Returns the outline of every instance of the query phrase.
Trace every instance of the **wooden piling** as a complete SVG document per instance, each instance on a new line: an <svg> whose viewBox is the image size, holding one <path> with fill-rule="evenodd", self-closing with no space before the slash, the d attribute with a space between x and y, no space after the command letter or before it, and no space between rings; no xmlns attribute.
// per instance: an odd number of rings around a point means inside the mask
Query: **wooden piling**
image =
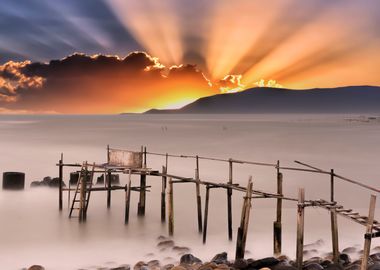
<svg viewBox="0 0 380 270"><path fill-rule="evenodd" d="M131 182L131 170L129 170L128 180L128 184L125 187L126 196L125 207L125 224L128 224L129 222L130 203L131 195L131 187L132 189Z"/></svg>
<svg viewBox="0 0 380 270"><path fill-rule="evenodd" d="M232 222L232 190L233 189L229 188L227 190L227 201L228 227L228 238L231 242L233 237ZM229 177L228 184L232 184L233 182L233 164L232 159L229 159Z"/></svg>
<svg viewBox="0 0 380 270"><path fill-rule="evenodd" d="M61 153L61 156L59 162L59 210L62 211L63 207L63 153Z"/></svg>
<svg viewBox="0 0 380 270"><path fill-rule="evenodd" d="M138 216L144 216L145 214L146 196L146 174L145 172L141 172L140 179L140 189L138 207ZM145 169L146 167L146 156L147 154L146 147L142 147L143 155L143 165Z"/></svg>
<svg viewBox="0 0 380 270"><path fill-rule="evenodd" d="M200 185L199 166L199 159L197 155L196 158L196 167L195 171L196 187L196 195L197 205L198 223L198 229L199 233L202 233L202 211L201 200L200 189Z"/></svg>
<svg viewBox="0 0 380 270"><path fill-rule="evenodd" d="M173 202L174 204L173 195L173 184L171 176L169 179L169 188L168 193L169 197L168 206L168 223L169 236L173 236L174 230L174 208Z"/></svg>
<svg viewBox="0 0 380 270"><path fill-rule="evenodd" d="M238 227L238 232L236 248L236 254L235 258L238 259L242 259L244 258L246 242L248 229L249 219L251 206L252 192L252 188L253 186L252 181L252 177L250 177L248 182L246 194L243 205L242 210L241 221L239 229Z"/></svg>
<svg viewBox="0 0 380 270"><path fill-rule="evenodd" d="M331 225L332 244L333 254L333 259L334 263L339 263L339 247L338 232L337 213L335 208L334 208L330 211ZM332 203L335 202L334 193L335 193L334 188L334 171L335 170L331 169L330 174L330 200Z"/></svg>
<svg viewBox="0 0 380 270"><path fill-rule="evenodd" d="M210 186L208 185L207 184L206 189L205 204L204 217L203 234L203 244L205 244L207 239L207 234L208 218L208 214L209 200Z"/></svg>
<svg viewBox="0 0 380 270"><path fill-rule="evenodd" d="M367 270L369 255L370 255L371 241L372 237L371 235L373 227L373 223L374 219L376 202L376 197L375 195L371 195L370 201L369 212L367 223L365 238L361 268L359 269L363 270Z"/></svg>
<svg viewBox="0 0 380 270"><path fill-rule="evenodd" d="M303 266L303 256L304 236L304 212L305 208L304 206L305 196L305 192L304 188L300 188L299 190L298 197L297 218L297 236L296 257L297 270L302 270Z"/></svg>
<svg viewBox="0 0 380 270"><path fill-rule="evenodd" d="M274 255L277 256L281 254L282 246L282 198L277 198L276 219L274 223L273 230L273 236L274 242L273 246L274 250ZM280 171L280 163L281 162L277 161L277 194L281 195L282 197L283 193L283 176L281 172Z"/></svg>
<svg viewBox="0 0 380 270"><path fill-rule="evenodd" d="M167 174L167 170L165 166L162 166L162 172L163 174L162 179L162 183L161 200L161 222L163 222L163 224L166 220L166 192L167 178L165 175Z"/></svg>
<svg viewBox="0 0 380 270"><path fill-rule="evenodd" d="M87 161L85 164L84 173L83 171L81 172L82 176L80 179L80 202L79 217L79 221L82 222L86 220L86 213L85 209L86 205L86 184L88 172L88 170Z"/></svg>
<svg viewBox="0 0 380 270"><path fill-rule="evenodd" d="M109 209L111 206L111 190L112 192L111 185L111 171L109 168L107 171L107 176L109 176L105 178L107 178L107 208Z"/></svg>

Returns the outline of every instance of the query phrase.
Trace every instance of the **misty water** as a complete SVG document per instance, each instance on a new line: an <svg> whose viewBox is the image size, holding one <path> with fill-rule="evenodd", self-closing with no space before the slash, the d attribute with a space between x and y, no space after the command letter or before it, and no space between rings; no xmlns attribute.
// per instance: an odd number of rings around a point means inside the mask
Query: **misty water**
<svg viewBox="0 0 380 270"><path fill-rule="evenodd" d="M148 151L166 153L195 155L276 163L279 159L282 166L298 166L292 161L300 160L328 170L334 168L336 172L378 188L379 181L380 121L347 121L348 118L361 119L357 116L339 115L134 115L112 116L0 116L0 171L21 171L26 173L26 189L22 191L0 191L0 269L18 269L34 264L41 264L50 269L95 269L100 266L109 267L125 263L132 264L140 260L160 259L164 264L179 260L178 254L171 251L160 252L156 246L158 235L167 236L167 226L160 221L160 204L161 178L148 176L147 181L152 187L147 196L146 218L138 218L136 214L138 194L132 193L130 225L124 226L124 209L125 193L121 191L112 192L112 208L107 210L105 192L92 193L86 224L80 224L76 218L69 219L66 193L64 197L64 211L58 212L58 190L48 188L28 188L31 182L47 176L57 177L58 169L55 165L63 151L65 162L91 162L104 163L106 159L106 146L139 151L141 145L147 146ZM175 227L174 239L177 245L189 247L194 255L205 260L210 259L217 252L228 251L230 259L234 257L236 231L239 224L243 193L233 192L233 217L234 241L229 242L227 237L226 190L216 189L211 191L207 245L203 245L197 228L195 196L195 186L191 184L177 184L174 191ZM261 200L253 200L247 245L248 257L258 258L272 255L272 229L275 218L275 200ZM284 171L284 193L290 197L297 197L298 187L305 187L307 199L329 199L329 176L298 172ZM306 208L305 243L311 243L322 238L325 243L321 249L322 253L331 251L330 218L328 212L319 208ZM235 164L234 169L234 182L245 186L251 174L255 189L274 192L276 187L276 173L275 168ZM336 200L348 208L352 208L364 215L368 213L370 191L336 180ZM294 258L296 237L296 205L292 202L284 202L283 225L283 252ZM339 217L339 239L341 248L351 245L362 246L365 228ZM228 181L228 163L200 160L200 179L218 182ZM169 159L168 169L171 174L194 177L195 159ZM159 170L164 163L163 157L148 156L147 167ZM64 169L64 179L66 183L71 169ZM127 175L121 175L121 185L126 185ZM138 175L132 179L136 186L139 181ZM380 244L379 240L374 239L373 246ZM202 188L202 198L206 191Z"/></svg>

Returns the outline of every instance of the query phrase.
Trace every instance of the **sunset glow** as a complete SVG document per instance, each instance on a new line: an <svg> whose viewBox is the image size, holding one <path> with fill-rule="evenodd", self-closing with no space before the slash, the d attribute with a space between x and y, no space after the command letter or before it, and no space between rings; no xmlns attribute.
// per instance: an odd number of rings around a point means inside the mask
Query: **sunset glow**
<svg viewBox="0 0 380 270"><path fill-rule="evenodd" d="M17 111L39 112L50 111L61 113L116 113L122 111L134 112L152 108L178 108L201 97L222 93L234 93L255 87L268 87L300 89L349 85L380 85L380 78L377 71L380 63L379 7L377 1L365 0L361 1L347 0L344 4L334 1L313 0L309 1L286 0L282 1L223 0L197 1L175 0L101 0L95 0L89 4L71 1L56 3L44 0L39 4L6 0L0 13L9 24L0 26L0 107L2 112ZM141 52L130 58L131 52ZM34 15L38 13L39 21Z"/></svg>

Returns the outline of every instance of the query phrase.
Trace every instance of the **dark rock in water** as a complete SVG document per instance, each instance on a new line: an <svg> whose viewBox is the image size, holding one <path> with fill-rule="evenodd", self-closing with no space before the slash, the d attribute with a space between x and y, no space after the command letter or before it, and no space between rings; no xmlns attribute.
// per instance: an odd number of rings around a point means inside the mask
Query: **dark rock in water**
<svg viewBox="0 0 380 270"><path fill-rule="evenodd" d="M322 267L323 266L325 268L326 268L333 263L331 262L333 261L328 260L324 260L320 263Z"/></svg>
<svg viewBox="0 0 380 270"><path fill-rule="evenodd" d="M271 268L269 267L274 266L280 262L279 260L273 257L268 257L266 258L254 261L250 263L249 264L249 268L259 269L262 268Z"/></svg>
<svg viewBox="0 0 380 270"><path fill-rule="evenodd" d="M161 235L157 237L157 241L163 241L168 239L168 238L162 235Z"/></svg>
<svg viewBox="0 0 380 270"><path fill-rule="evenodd" d="M275 270L297 270L297 268L293 266L289 265L281 264L281 263L270 267L270 269Z"/></svg>
<svg viewBox="0 0 380 270"><path fill-rule="evenodd" d="M25 173L19 172L4 172L3 175L3 184L2 186L4 190L23 190L25 186Z"/></svg>
<svg viewBox="0 0 380 270"><path fill-rule="evenodd" d="M333 263L329 265L324 269L329 270L344 270L343 266L339 264L338 264Z"/></svg>
<svg viewBox="0 0 380 270"><path fill-rule="evenodd" d="M310 263L314 263L321 264L323 261L324 260L320 257L313 257L309 259L304 262L305 265Z"/></svg>
<svg viewBox="0 0 380 270"><path fill-rule="evenodd" d="M133 269L133 270L143 270L142 268L144 267L142 266L146 266L148 265L144 262L142 261L137 262L134 266Z"/></svg>
<svg viewBox="0 0 380 270"><path fill-rule="evenodd" d="M377 262L373 263L373 264L368 266L368 270L380 270L380 263L378 262Z"/></svg>
<svg viewBox="0 0 380 270"><path fill-rule="evenodd" d="M196 257L191 254L183 254L185 255L181 256L180 260L180 264L187 264L191 265L194 264L198 264L202 263L202 261Z"/></svg>
<svg viewBox="0 0 380 270"><path fill-rule="evenodd" d="M60 179L58 178L55 178L51 179L51 180L48 185L49 187L53 187L58 188L60 183ZM64 182L62 180L62 186L64 187L66 186Z"/></svg>
<svg viewBox="0 0 380 270"><path fill-rule="evenodd" d="M121 266L113 268L110 268L110 270L130 270L130 265L121 265Z"/></svg>
<svg viewBox="0 0 380 270"><path fill-rule="evenodd" d="M221 252L223 253L220 253L216 255L212 258L211 262L215 262L217 264L224 264L228 263L227 254L226 252Z"/></svg>
<svg viewBox="0 0 380 270"><path fill-rule="evenodd" d="M175 266L172 264L167 264L163 266L160 268L163 270L170 270Z"/></svg>
<svg viewBox="0 0 380 270"><path fill-rule="evenodd" d="M178 265L179 266L175 266L169 270L187 270L184 266Z"/></svg>
<svg viewBox="0 0 380 270"><path fill-rule="evenodd" d="M40 185L40 181L33 181L32 183L31 181L30 187L39 187Z"/></svg>
<svg viewBox="0 0 380 270"><path fill-rule="evenodd" d="M120 184L120 179L118 174L112 174L111 177L111 185L115 185ZM106 181L108 184L108 174L106 177ZM103 178L104 180L104 177ZM103 182L104 184L104 181Z"/></svg>
<svg viewBox="0 0 380 270"><path fill-rule="evenodd" d="M321 270L325 268L320 265L321 264L315 263L308 263L310 264L306 264L303 268L305 270Z"/></svg>
<svg viewBox="0 0 380 270"><path fill-rule="evenodd" d="M44 270L46 269L42 266L38 265L34 265L30 267L29 266L28 270Z"/></svg>
<svg viewBox="0 0 380 270"><path fill-rule="evenodd" d="M375 253L371 255L370 254L370 258L375 262L376 262L380 261L380 253Z"/></svg>
<svg viewBox="0 0 380 270"><path fill-rule="evenodd" d="M178 253L189 253L190 251L190 249L186 247L174 246L172 249L172 251L174 251Z"/></svg>
<svg viewBox="0 0 380 270"><path fill-rule="evenodd" d="M174 242L173 240L163 240L165 241L160 241L157 245L157 247L162 248L166 248L173 247L175 243Z"/></svg>
<svg viewBox="0 0 380 270"><path fill-rule="evenodd" d="M206 263L200 266L197 270L213 270L217 268L219 266L215 263L213 262L209 262L207 263Z"/></svg>
<svg viewBox="0 0 380 270"><path fill-rule="evenodd" d="M347 266L343 269L348 270L360 270L361 266L360 268L360 264L351 264Z"/></svg>
<svg viewBox="0 0 380 270"><path fill-rule="evenodd" d="M51 183L52 178L49 176L45 176L47 177L44 177L42 181L39 183L44 186L49 186L50 181Z"/></svg>
<svg viewBox="0 0 380 270"><path fill-rule="evenodd" d="M357 248L353 247L348 247L344 249L343 248L342 253L347 253L345 254L350 253L356 253L357 252Z"/></svg>
<svg viewBox="0 0 380 270"><path fill-rule="evenodd" d="M240 269L244 269L248 267L248 263L247 260L243 259L239 258L241 259L236 259L234 263L232 265L233 268Z"/></svg>
<svg viewBox="0 0 380 270"><path fill-rule="evenodd" d="M340 253L342 254L339 254L339 262L344 266L346 266L351 263L351 259L349 255L344 253Z"/></svg>
<svg viewBox="0 0 380 270"><path fill-rule="evenodd" d="M149 268L156 267L160 267L160 261L158 260L152 260L148 262L147 265Z"/></svg>

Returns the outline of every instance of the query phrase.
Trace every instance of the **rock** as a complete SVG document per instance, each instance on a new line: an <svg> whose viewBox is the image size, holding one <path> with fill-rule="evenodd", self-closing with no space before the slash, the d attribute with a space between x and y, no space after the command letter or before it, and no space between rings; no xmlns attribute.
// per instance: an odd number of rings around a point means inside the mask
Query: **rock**
<svg viewBox="0 0 380 270"><path fill-rule="evenodd" d="M143 268L143 266L147 266L147 264L145 262L141 261L138 262L134 265L133 270L145 270L141 268Z"/></svg>
<svg viewBox="0 0 380 270"><path fill-rule="evenodd" d="M248 267L248 263L247 260L243 259L239 258L241 259L236 259L233 264L232 263L233 268L240 269L244 269Z"/></svg>
<svg viewBox="0 0 380 270"><path fill-rule="evenodd" d="M3 183L2 188L5 190L23 190L25 186L25 173L19 172L4 172L3 175Z"/></svg>
<svg viewBox="0 0 380 270"><path fill-rule="evenodd" d="M165 241L160 241L157 245L157 247L162 248L166 248L173 247L174 245L174 241L172 240L163 240Z"/></svg>
<svg viewBox="0 0 380 270"><path fill-rule="evenodd" d="M378 262L377 262L373 263L373 264L368 266L368 270L380 270L380 263Z"/></svg>
<svg viewBox="0 0 380 270"><path fill-rule="evenodd" d="M216 255L212 258L211 262L215 262L217 264L226 264L228 263L227 254L226 252L221 252L223 253L220 253Z"/></svg>
<svg viewBox="0 0 380 270"><path fill-rule="evenodd" d="M174 267L170 269L172 270L188 270L183 266L179 265L178 266L174 266Z"/></svg>
<svg viewBox="0 0 380 270"><path fill-rule="evenodd" d="M149 268L158 267L160 267L160 261L158 260L152 260L148 262L147 265Z"/></svg>
<svg viewBox="0 0 380 270"><path fill-rule="evenodd" d="M324 269L329 270L344 270L343 266L342 266L338 264L332 263L330 264Z"/></svg>
<svg viewBox="0 0 380 270"><path fill-rule="evenodd" d="M340 253L342 254L339 254L339 262L344 266L346 266L351 263L351 259L349 255L344 253Z"/></svg>
<svg viewBox="0 0 380 270"><path fill-rule="evenodd" d="M370 258L375 262L376 262L380 261L380 253L375 253L371 255L370 254Z"/></svg>
<svg viewBox="0 0 380 270"><path fill-rule="evenodd" d="M166 237L162 235L161 235L157 237L157 241L162 241L167 240L167 237Z"/></svg>
<svg viewBox="0 0 380 270"><path fill-rule="evenodd" d="M214 269L216 270L228 270L231 268L226 264L218 264L217 268Z"/></svg>
<svg viewBox="0 0 380 270"><path fill-rule="evenodd" d="M70 175L70 179L69 181L70 185L76 185L78 181L79 176L79 172L71 172Z"/></svg>
<svg viewBox="0 0 380 270"><path fill-rule="evenodd" d="M42 266L38 265L34 265L30 267L29 266L28 270L44 270L46 269Z"/></svg>
<svg viewBox="0 0 380 270"><path fill-rule="evenodd" d="M353 247L348 247L344 249L343 248L342 253L347 253L345 254L350 253L352 253L350 254L355 253L357 252L357 248Z"/></svg>
<svg viewBox="0 0 380 270"><path fill-rule="evenodd" d="M120 184L120 179L118 174L112 174L111 177L111 185L115 185ZM108 184L108 174L105 179L106 179L106 180Z"/></svg>
<svg viewBox="0 0 380 270"><path fill-rule="evenodd" d="M274 266L280 262L279 260L273 257L268 257L266 258L254 261L250 263L249 264L249 268L260 269L262 268Z"/></svg>
<svg viewBox="0 0 380 270"><path fill-rule="evenodd" d="M53 187L58 188L60 183L60 179L58 178L55 178L51 179L51 180L48 185L49 187ZM66 186L64 182L62 180L62 186L64 187Z"/></svg>
<svg viewBox="0 0 380 270"><path fill-rule="evenodd" d="M198 270L212 270L217 268L219 266L216 263L212 262L208 262L204 264L199 267Z"/></svg>
<svg viewBox="0 0 380 270"><path fill-rule="evenodd" d="M96 185L104 185L104 174L100 175L102 176L97 177Z"/></svg>
<svg viewBox="0 0 380 270"><path fill-rule="evenodd" d="M185 254L181 256L180 260L180 264L190 264L188 265L197 264L201 264L202 262L201 260L191 254Z"/></svg>
<svg viewBox="0 0 380 270"><path fill-rule="evenodd" d="M333 263L331 262L333 261L328 260L324 260L320 263L322 267L326 268Z"/></svg>
<svg viewBox="0 0 380 270"><path fill-rule="evenodd" d="M293 266L289 265L286 265L278 264L273 267L271 267L271 269L280 270L297 270L297 268Z"/></svg>
<svg viewBox="0 0 380 270"><path fill-rule="evenodd" d="M351 264L347 266L343 269L348 270L360 270L360 268L361 268L359 264Z"/></svg>
<svg viewBox="0 0 380 270"><path fill-rule="evenodd" d="M32 183L31 181L30 187L39 187L40 185L40 181L33 181Z"/></svg>
<svg viewBox="0 0 380 270"><path fill-rule="evenodd" d="M186 254L184 253L189 253L190 251L190 249L186 247L174 246L172 249L172 251L174 251L181 254L181 253Z"/></svg>
<svg viewBox="0 0 380 270"><path fill-rule="evenodd" d="M175 266L172 264L167 264L163 266L162 265L161 270L170 270ZM183 268L182 265L181 267Z"/></svg>
<svg viewBox="0 0 380 270"><path fill-rule="evenodd" d="M305 265L310 263L314 263L321 264L323 261L324 260L320 257L316 257L318 256L314 257L313 257L309 259L304 262Z"/></svg>
<svg viewBox="0 0 380 270"><path fill-rule="evenodd" d="M130 270L130 265L122 265L114 268L110 268L110 270Z"/></svg>
<svg viewBox="0 0 380 270"><path fill-rule="evenodd" d="M320 270L324 269L320 264L316 263L308 263L310 264L306 264L303 268L305 270Z"/></svg>

